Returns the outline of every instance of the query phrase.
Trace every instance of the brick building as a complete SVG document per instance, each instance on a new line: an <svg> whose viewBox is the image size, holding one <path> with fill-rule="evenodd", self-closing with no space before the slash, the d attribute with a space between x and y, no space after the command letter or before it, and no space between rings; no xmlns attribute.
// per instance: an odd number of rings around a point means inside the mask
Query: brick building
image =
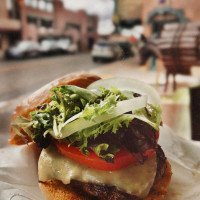
<svg viewBox="0 0 200 200"><path fill-rule="evenodd" d="M6 49L15 42L19 40L32 40L39 41L45 38L55 38L66 37L70 38L73 43L77 43L82 51L86 51L89 50L98 37L97 30L97 26L98 20L97 16L88 16L85 11L81 10L77 12L70 11L65 9L61 0L0 0L0 58Z"/></svg>
<svg viewBox="0 0 200 200"><path fill-rule="evenodd" d="M20 24L19 18L19 14L18 9L19 11L19 5L14 2L12 9L12 13L10 9L8 9L6 8L11 6L9 4L8 6L6 0L0 0L0 58L3 57L4 53L4 52L8 47L10 44L14 43L14 41L20 38L21 22Z"/></svg>
<svg viewBox="0 0 200 200"><path fill-rule="evenodd" d="M142 19L143 23L145 26L145 33L148 37L149 36L153 34L157 35L159 38L159 33L165 23L182 22L193 21L191 22L200 21L200 1L194 0L150 0L152 1L147 0L143 0L142 7Z"/></svg>

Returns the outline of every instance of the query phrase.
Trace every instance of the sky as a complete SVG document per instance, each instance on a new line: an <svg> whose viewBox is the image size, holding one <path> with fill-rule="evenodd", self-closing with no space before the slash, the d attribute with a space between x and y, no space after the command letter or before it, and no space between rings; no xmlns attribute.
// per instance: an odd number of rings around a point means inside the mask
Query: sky
<svg viewBox="0 0 200 200"><path fill-rule="evenodd" d="M71 10L76 11L80 9L84 9L89 15L95 14L98 15L99 18L98 31L99 34L107 34L111 33L114 29L114 26L112 22L112 17L114 10L114 0L63 0L64 4L66 8Z"/></svg>

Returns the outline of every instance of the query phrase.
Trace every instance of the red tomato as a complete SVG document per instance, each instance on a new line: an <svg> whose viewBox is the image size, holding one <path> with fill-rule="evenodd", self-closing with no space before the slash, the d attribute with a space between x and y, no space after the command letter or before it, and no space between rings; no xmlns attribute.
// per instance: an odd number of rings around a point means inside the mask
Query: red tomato
<svg viewBox="0 0 200 200"><path fill-rule="evenodd" d="M128 165L133 164L138 162L134 156L133 158L133 155L123 149L122 149L117 153L116 154L114 158L114 163L108 163L97 156L94 152L90 152L89 156L85 156L80 150L75 147L72 146L68 147L69 146L65 143L61 143L57 141L56 140L56 145L60 152L60 153L69 158L73 160L89 167L94 168L100 170L109 171L113 171L121 169L128 166ZM149 149L144 155L150 157L154 152L154 150L153 149Z"/></svg>

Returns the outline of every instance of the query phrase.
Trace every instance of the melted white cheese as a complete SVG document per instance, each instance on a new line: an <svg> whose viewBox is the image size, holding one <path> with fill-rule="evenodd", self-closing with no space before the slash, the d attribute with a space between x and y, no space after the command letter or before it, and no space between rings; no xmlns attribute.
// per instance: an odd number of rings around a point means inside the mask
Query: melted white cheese
<svg viewBox="0 0 200 200"><path fill-rule="evenodd" d="M55 147L51 146L47 149L43 149L40 156L38 165L39 177L39 181L46 181L52 179L60 180L65 184L69 184L71 180L77 180L83 182L87 182L100 184L104 184L112 186L116 186L120 190L133 195L143 198L147 196L153 183L156 173L157 164L156 163L156 153L142 165L131 165L127 167L117 171L104 171L93 169L78 163L60 154Z"/></svg>

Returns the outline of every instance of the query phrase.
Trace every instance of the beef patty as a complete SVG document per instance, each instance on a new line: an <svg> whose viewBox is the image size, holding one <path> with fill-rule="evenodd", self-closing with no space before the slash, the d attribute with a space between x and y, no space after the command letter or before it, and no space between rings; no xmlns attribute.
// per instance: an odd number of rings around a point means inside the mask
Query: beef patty
<svg viewBox="0 0 200 200"><path fill-rule="evenodd" d="M73 188L80 192L84 192L87 196L89 195L91 199L92 200L141 200L141 199L137 197L118 190L115 186L102 185L90 183L84 183L79 181L73 180L72 180L70 184ZM157 170L154 182L154 184L164 175L166 168L166 158L163 151L159 145L158 144L156 149L157 161Z"/></svg>

